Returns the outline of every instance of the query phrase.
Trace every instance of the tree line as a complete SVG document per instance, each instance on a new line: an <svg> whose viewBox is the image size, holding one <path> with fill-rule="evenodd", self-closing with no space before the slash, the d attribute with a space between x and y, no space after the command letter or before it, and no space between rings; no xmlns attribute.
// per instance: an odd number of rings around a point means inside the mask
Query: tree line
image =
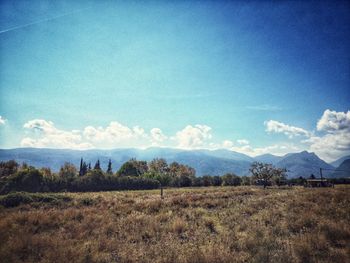
<svg viewBox="0 0 350 263"><path fill-rule="evenodd" d="M4 162L0 162L0 194L5 194L15 191L38 192L59 192L66 191L73 192L96 191L129 190L155 189L161 187L217 186L222 185L240 185L243 179L235 174L227 174L223 176L211 176L195 177L196 173L195 169L189 166L175 162L168 164L165 159L157 158L149 162L131 159L121 165L117 171L113 173L111 160L109 160L106 171L102 170L99 159L94 166L81 159L78 170L73 164L67 162L61 166L57 173L52 172L50 168L43 167L39 169L24 163L20 166L16 161L12 160Z"/></svg>
<svg viewBox="0 0 350 263"><path fill-rule="evenodd" d="M102 170L99 159L93 166L81 159L79 169L70 163L65 163L57 173L52 172L50 168L42 168L38 169L32 166L25 164L20 165L14 160L0 162L0 194L6 194L13 191L42 192L58 192L67 191L74 192L97 191L130 190L155 189L161 187L185 187L196 186L194 187L219 186L260 185L265 187L271 185L286 185L284 184L303 185L307 179L301 177L287 180L286 173L284 169L277 168L270 164L265 164L257 162L252 164L250 170L251 176L238 176L233 173L228 173L221 176L215 176L205 175L197 178L195 169L189 166L175 162L168 164L165 159L157 158L149 162L131 159L126 162L114 173L112 169L112 161L109 160L106 171ZM349 183L349 179L333 179L331 183Z"/></svg>

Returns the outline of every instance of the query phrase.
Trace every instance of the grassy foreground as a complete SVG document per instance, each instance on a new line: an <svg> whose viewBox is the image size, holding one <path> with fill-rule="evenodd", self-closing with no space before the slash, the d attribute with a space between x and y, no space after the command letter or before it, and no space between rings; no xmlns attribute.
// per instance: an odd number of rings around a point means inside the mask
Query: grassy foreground
<svg viewBox="0 0 350 263"><path fill-rule="evenodd" d="M166 189L164 200L160 199L159 191L146 191L50 194L23 194L2 197L0 209L0 257L2 262L167 262L334 262L350 262L350 186L338 186L329 189L306 189L301 187L286 189L263 189L256 187L224 187L177 189Z"/></svg>

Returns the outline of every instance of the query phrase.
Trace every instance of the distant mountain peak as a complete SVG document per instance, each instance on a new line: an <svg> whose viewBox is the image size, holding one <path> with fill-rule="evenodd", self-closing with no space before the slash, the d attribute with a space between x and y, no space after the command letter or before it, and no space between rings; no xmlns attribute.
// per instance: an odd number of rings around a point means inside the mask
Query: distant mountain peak
<svg viewBox="0 0 350 263"><path fill-rule="evenodd" d="M308 177L312 174L319 175L320 167L328 170L324 172L324 176L331 176L330 170L334 169L334 167L330 165L318 157L314 152L302 151L302 152L291 154L286 155L283 159L276 164L276 166L287 169L287 173L289 177L297 177L301 176L304 177Z"/></svg>
<svg viewBox="0 0 350 263"><path fill-rule="evenodd" d="M332 175L334 177L350 177L350 159L346 159L337 167Z"/></svg>
<svg viewBox="0 0 350 263"><path fill-rule="evenodd" d="M346 155L348 156L344 156L330 163L332 165L335 167L338 167L340 165L346 160L350 159L350 155Z"/></svg>
<svg viewBox="0 0 350 263"><path fill-rule="evenodd" d="M318 156L313 152L309 152L305 150L303 151L302 151L298 154L305 155L309 155Z"/></svg>

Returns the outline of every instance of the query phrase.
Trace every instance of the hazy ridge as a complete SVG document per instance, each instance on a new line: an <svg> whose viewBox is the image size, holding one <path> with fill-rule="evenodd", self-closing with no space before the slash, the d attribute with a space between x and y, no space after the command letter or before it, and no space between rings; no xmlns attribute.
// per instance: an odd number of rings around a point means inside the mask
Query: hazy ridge
<svg viewBox="0 0 350 263"><path fill-rule="evenodd" d="M155 148L139 149L130 148L124 149L100 150L82 150L26 148L4 149L0 149L0 160L7 160L14 159L20 163L25 162L36 167L49 167L54 171L58 171L61 165L65 162L70 162L78 166L80 162L80 158L84 158L84 160L93 164L99 159L104 170L107 166L108 160L111 159L113 164L113 170L116 171L123 163L131 158L148 161L154 158L163 158L170 162L176 161L190 166L195 168L198 176L202 176L206 174L213 175L221 175L225 173L232 172L240 176L249 175L249 167L253 161L259 161L273 164L278 167L286 168L289 179L290 178L302 176L307 177L313 174L318 177L320 168L323 168L323 175L327 177L333 177L335 167L319 158L316 154L304 151L299 153L291 153L284 156L277 156L270 154L266 154L253 158L244 154L223 149L217 150L185 150L169 148Z"/></svg>

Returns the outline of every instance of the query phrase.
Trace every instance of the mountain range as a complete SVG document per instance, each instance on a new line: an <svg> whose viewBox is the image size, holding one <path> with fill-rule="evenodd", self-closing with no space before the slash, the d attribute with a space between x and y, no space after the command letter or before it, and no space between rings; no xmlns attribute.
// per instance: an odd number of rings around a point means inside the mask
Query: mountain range
<svg viewBox="0 0 350 263"><path fill-rule="evenodd" d="M350 159L350 155L346 156L345 156L338 159L330 163L333 167L338 167L345 161L349 159Z"/></svg>
<svg viewBox="0 0 350 263"><path fill-rule="evenodd" d="M333 175L335 177L348 177L350 172L350 158L345 160L335 169L335 171Z"/></svg>
<svg viewBox="0 0 350 263"><path fill-rule="evenodd" d="M241 176L245 175L249 175L249 169L252 162L256 161L273 164L277 167L286 168L288 177L293 178L301 176L308 177L313 173L317 178L320 174L320 168L322 168L322 174L326 177L336 177L339 173L334 173L334 169L350 158L350 156L340 159L330 164L319 158L316 154L305 151L298 153L290 153L283 156L277 156L270 154L266 154L254 157L254 158L241 153L223 149L217 150L185 150L169 148L163 148L151 147L153 148L141 149L129 148L123 149L101 150L74 150L62 149L30 148L0 149L0 160L3 161L13 159L20 163L24 162L35 167L49 167L54 171L58 171L60 167L64 162L68 162L72 163L78 167L82 157L87 163L94 164L98 158L101 163L102 168L106 168L109 159L112 159L113 169L116 172L123 163L132 158L149 161L155 158L164 158L169 163L174 161L188 165L196 169L197 176L210 175L221 175L231 172ZM341 176L350 176L350 172L344 171ZM331 164L340 164L335 167Z"/></svg>

